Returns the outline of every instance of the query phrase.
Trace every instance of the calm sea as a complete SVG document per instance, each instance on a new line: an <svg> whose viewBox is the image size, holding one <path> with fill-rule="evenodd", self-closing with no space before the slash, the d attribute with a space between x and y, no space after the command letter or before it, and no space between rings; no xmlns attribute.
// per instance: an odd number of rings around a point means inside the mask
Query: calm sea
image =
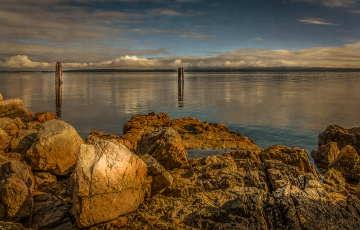
<svg viewBox="0 0 360 230"><path fill-rule="evenodd" d="M16 98L22 99L27 109L34 113L41 111L52 111L59 114L61 119L75 127L81 137L85 138L93 129L107 134L122 135L123 126L130 119L131 115L165 112L172 118L191 117L209 122L226 124L231 130L239 132L256 142L259 147L266 148L270 145L283 145L291 147L297 146L311 151L317 148L317 137L329 124L336 124L349 128L360 125L360 73L319 72L223 73L193 73L185 72L185 80L183 98L179 101L177 73L71 73L63 72L63 80L61 108L56 109L55 80L55 73L0 73L0 91L5 99Z"/></svg>

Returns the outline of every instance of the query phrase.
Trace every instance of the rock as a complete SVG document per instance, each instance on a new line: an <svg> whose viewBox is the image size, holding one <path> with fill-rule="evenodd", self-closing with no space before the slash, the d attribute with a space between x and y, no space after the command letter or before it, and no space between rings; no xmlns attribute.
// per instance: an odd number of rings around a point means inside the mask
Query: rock
<svg viewBox="0 0 360 230"><path fill-rule="evenodd" d="M54 194L60 190L60 185L57 180L56 176L48 172L36 172L34 173L35 185L35 190L37 191Z"/></svg>
<svg viewBox="0 0 360 230"><path fill-rule="evenodd" d="M123 136L120 137L122 143L127 146L130 150L135 152L137 147L137 143L141 138L145 134L164 127L170 127L176 130L180 135L183 141L184 146L186 149L193 148L203 148L224 149L230 149L253 150L261 151L261 149L256 146L253 140L250 140L243 136L239 133L230 131L225 125L202 122L191 117L187 118L176 119L170 120L170 116L164 113L154 114L156 113L151 113L148 115L135 115L131 117L131 120L126 123L123 130Z"/></svg>
<svg viewBox="0 0 360 230"><path fill-rule="evenodd" d="M0 151L5 151L7 150L9 145L11 141L11 139L5 131L0 128Z"/></svg>
<svg viewBox="0 0 360 230"><path fill-rule="evenodd" d="M5 230L25 230L25 228L19 223L8 222L0 221L0 229Z"/></svg>
<svg viewBox="0 0 360 230"><path fill-rule="evenodd" d="M10 149L11 151L19 153L23 155L26 155L27 152L30 148L34 142L36 138L38 130L32 129L28 129L24 130L21 130L17 133L16 137L12 139Z"/></svg>
<svg viewBox="0 0 360 230"><path fill-rule="evenodd" d="M53 119L57 119L57 117L53 112L49 111L44 111L46 112L39 112L35 114L36 120L40 122L41 123L45 123L45 122Z"/></svg>
<svg viewBox="0 0 360 230"><path fill-rule="evenodd" d="M137 156L141 156L145 154L148 154L153 157L166 169L180 168L182 166L187 164L187 152L183 145L182 140L180 136L174 129L170 128L163 128L144 135L142 139L138 141L136 152Z"/></svg>
<svg viewBox="0 0 360 230"><path fill-rule="evenodd" d="M322 146L327 144L331 142L336 142L339 149L343 149L346 145L350 145L351 146L355 149L358 154L360 154L360 127L356 127L349 129L347 129L337 125L331 125L327 127L325 131L319 134L318 141L318 145L319 149Z"/></svg>
<svg viewBox="0 0 360 230"><path fill-rule="evenodd" d="M341 173L336 170L332 168L328 170L327 170L325 174L324 181L325 182L329 184L339 184L343 186L345 186L345 179L342 175Z"/></svg>
<svg viewBox="0 0 360 230"><path fill-rule="evenodd" d="M82 144L79 151L78 160L76 167L71 177L71 189L73 200L72 212L79 228L86 227L112 220L129 212L136 210L143 201L144 195L143 185L147 174L146 164L124 146L114 140L107 141L98 139L94 137L87 137L88 140L92 139L93 145Z"/></svg>
<svg viewBox="0 0 360 230"><path fill-rule="evenodd" d="M308 151L304 149L302 149L295 147L291 149L291 148L285 146L277 145L275 146L271 146L264 150L264 152L260 155L268 154L268 158L269 157L273 160L278 160L288 165L296 166L301 172L306 173L310 172L317 178L319 177L318 176L315 169L313 165L311 165L309 160Z"/></svg>
<svg viewBox="0 0 360 230"><path fill-rule="evenodd" d="M0 128L5 131L8 135L13 136L17 134L19 130L20 130L25 127L24 123L19 119L21 118L16 118L12 119L7 117L3 118L0 118Z"/></svg>
<svg viewBox="0 0 360 230"><path fill-rule="evenodd" d="M333 168L342 173L343 177L347 180L345 181L354 182L357 184L360 180L360 156L358 155L353 147L349 145L346 145L341 151L337 158L329 164L329 169Z"/></svg>
<svg viewBox="0 0 360 230"><path fill-rule="evenodd" d="M360 182L357 186L355 192L355 194L359 200L360 198Z"/></svg>
<svg viewBox="0 0 360 230"><path fill-rule="evenodd" d="M3 97L1 93L0 94L0 101L4 100L3 99Z"/></svg>
<svg viewBox="0 0 360 230"><path fill-rule="evenodd" d="M35 201L31 224L28 227L35 230L43 229L56 230L69 230L74 229L74 223L73 223L66 203L60 199L52 195L48 194L43 194L34 196L34 201Z"/></svg>
<svg viewBox="0 0 360 230"><path fill-rule="evenodd" d="M13 118L18 117L24 122L28 122L29 120L29 116L27 111L21 99L11 99L9 100L0 100L0 118L6 117Z"/></svg>
<svg viewBox="0 0 360 230"><path fill-rule="evenodd" d="M329 164L338 156L340 152L337 146L337 143L335 142L330 142L320 147L319 147L318 151L313 150L311 153L311 155L315 162L319 167L327 169Z"/></svg>
<svg viewBox="0 0 360 230"><path fill-rule="evenodd" d="M154 158L147 154L146 154L141 157L141 158L145 163L147 167L147 175L148 177L152 177L151 190L151 196L153 196L157 194L163 189L169 186L173 183L173 178L170 174L170 173L165 170Z"/></svg>
<svg viewBox="0 0 360 230"><path fill-rule="evenodd" d="M21 220L21 218L27 217L31 215L33 207L33 198L31 192L34 185L33 181L28 168L26 165L17 161L10 160L9 162L3 163L0 167L0 210L0 214L0 220L6 220L10 221L17 222Z"/></svg>
<svg viewBox="0 0 360 230"><path fill-rule="evenodd" d="M79 147L83 142L81 138L73 127L65 122L60 120L50 120L43 124L41 128L38 132L35 141L31 147L27 152L26 155L31 161L33 169L41 171L47 171L57 175L66 175L74 169L77 159Z"/></svg>

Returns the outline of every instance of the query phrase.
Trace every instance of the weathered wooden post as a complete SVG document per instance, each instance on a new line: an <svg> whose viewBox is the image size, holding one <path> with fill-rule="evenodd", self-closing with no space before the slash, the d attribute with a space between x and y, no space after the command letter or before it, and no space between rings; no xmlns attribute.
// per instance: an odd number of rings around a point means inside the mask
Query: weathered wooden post
<svg viewBox="0 0 360 230"><path fill-rule="evenodd" d="M62 84L62 69L61 62L57 62L56 67L56 75L55 77L56 83L60 84L58 85Z"/></svg>
<svg viewBox="0 0 360 230"><path fill-rule="evenodd" d="M184 71L183 67L179 67L178 70L178 99L179 101L183 101L184 93Z"/></svg>
<svg viewBox="0 0 360 230"><path fill-rule="evenodd" d="M56 114L58 118L61 118L61 114L62 96L62 71L61 62L57 62L56 66L55 81L56 99Z"/></svg>

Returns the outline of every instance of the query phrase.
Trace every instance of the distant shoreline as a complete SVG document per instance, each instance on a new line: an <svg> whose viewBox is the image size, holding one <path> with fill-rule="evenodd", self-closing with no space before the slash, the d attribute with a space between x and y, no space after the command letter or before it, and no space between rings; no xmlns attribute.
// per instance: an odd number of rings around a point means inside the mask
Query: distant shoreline
<svg viewBox="0 0 360 230"><path fill-rule="evenodd" d="M184 72L360 72L360 68L313 68L291 67L266 67L262 68L252 68L230 69L220 69L222 68L216 69L198 69L192 68L184 69ZM63 70L63 72L177 72L177 69L79 69L77 70ZM0 73L9 73L30 72L56 72L54 71L0 71Z"/></svg>

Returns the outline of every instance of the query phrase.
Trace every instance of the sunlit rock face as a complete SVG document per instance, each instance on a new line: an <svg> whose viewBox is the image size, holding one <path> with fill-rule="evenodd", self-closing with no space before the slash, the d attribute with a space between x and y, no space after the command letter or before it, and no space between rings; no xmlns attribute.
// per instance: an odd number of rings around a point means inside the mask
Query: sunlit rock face
<svg viewBox="0 0 360 230"><path fill-rule="evenodd" d="M28 112L25 107L22 100L18 99L10 99L8 100L0 100L0 118L5 117L13 118L17 117L21 119L21 120L25 122L29 121L29 117Z"/></svg>
<svg viewBox="0 0 360 230"><path fill-rule="evenodd" d="M106 141L98 139L90 135L87 139L87 144L82 144L79 151L78 162L74 172L71 178L71 188L73 200L72 214L74 215L79 227L85 227L108 221L116 218L119 216L135 210L143 200L144 196L144 191L143 186L147 173L146 164L142 160L132 153L124 146L115 141Z"/></svg>
<svg viewBox="0 0 360 230"><path fill-rule="evenodd" d="M31 147L27 152L27 157L31 160L31 164L34 169L40 171L47 171L59 175L65 175L70 173L74 169L77 159L79 148L83 141L74 128L65 122L60 120L50 120L43 124L37 134L35 141Z"/></svg>

